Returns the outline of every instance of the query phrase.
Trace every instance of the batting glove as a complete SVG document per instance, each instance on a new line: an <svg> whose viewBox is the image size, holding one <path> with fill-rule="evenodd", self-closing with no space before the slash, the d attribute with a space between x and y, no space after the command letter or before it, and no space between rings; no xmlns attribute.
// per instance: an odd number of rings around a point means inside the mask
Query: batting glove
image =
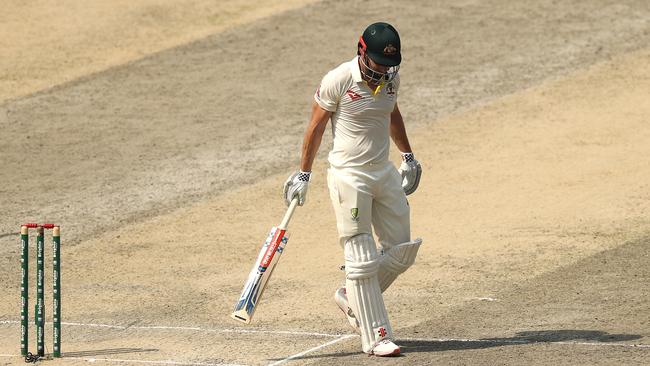
<svg viewBox="0 0 650 366"><path fill-rule="evenodd" d="M402 187L406 195L412 194L418 187L422 173L422 169L420 164L415 158L413 153L402 153L402 162L398 170L402 178Z"/></svg>
<svg viewBox="0 0 650 366"><path fill-rule="evenodd" d="M296 196L298 199L298 205L302 206L306 200L306 196L308 189L308 185L310 178L311 172L296 171L285 181L283 189L283 195L286 203L288 207L292 201Z"/></svg>

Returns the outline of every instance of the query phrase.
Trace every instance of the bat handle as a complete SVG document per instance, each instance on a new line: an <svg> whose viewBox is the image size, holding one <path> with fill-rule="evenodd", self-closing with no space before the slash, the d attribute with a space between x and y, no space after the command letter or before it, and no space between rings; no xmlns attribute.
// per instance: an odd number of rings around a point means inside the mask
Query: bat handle
<svg viewBox="0 0 650 366"><path fill-rule="evenodd" d="M286 230L289 222L298 204L298 198L294 198L291 202L280 225L279 226L280 229Z"/></svg>

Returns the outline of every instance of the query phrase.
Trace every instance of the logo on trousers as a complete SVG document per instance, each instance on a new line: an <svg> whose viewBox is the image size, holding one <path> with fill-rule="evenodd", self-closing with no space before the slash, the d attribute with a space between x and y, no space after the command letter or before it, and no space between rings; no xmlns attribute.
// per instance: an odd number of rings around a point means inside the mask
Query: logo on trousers
<svg viewBox="0 0 650 366"><path fill-rule="evenodd" d="M358 208L352 208L351 211L352 220L356 222L360 221L359 220L359 213Z"/></svg>

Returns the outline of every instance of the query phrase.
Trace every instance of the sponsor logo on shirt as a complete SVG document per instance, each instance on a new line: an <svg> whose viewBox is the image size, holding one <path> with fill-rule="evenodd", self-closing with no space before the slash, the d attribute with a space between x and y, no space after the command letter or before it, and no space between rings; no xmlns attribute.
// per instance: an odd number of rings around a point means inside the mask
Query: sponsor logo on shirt
<svg viewBox="0 0 650 366"><path fill-rule="evenodd" d="M355 101L363 98L364 97L355 92L350 89L346 93L350 98L353 101Z"/></svg>

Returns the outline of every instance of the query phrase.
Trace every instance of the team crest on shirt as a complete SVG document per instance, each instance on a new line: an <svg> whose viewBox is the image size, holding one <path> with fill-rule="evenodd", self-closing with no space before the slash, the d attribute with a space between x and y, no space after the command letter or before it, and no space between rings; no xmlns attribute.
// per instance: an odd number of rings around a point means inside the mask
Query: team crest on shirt
<svg viewBox="0 0 650 366"><path fill-rule="evenodd" d="M389 83L388 83L386 88L388 96L389 95L394 95L395 93L395 88L393 83L391 82Z"/></svg>
<svg viewBox="0 0 650 366"><path fill-rule="evenodd" d="M354 207L356 208L352 208L351 211L352 220L356 222L360 221L359 220L359 212L358 208Z"/></svg>

